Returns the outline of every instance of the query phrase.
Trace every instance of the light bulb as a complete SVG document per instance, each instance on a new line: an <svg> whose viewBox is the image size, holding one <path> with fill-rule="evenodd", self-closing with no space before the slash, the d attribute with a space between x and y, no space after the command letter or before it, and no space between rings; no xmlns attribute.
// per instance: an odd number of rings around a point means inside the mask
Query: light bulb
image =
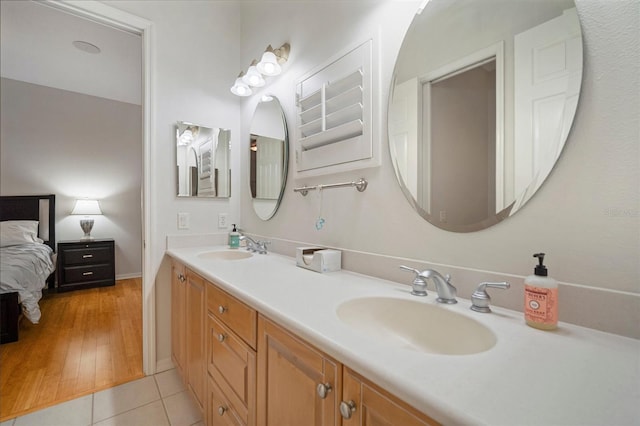
<svg viewBox="0 0 640 426"><path fill-rule="evenodd" d="M257 69L261 74L269 76L273 76L277 75L281 73L281 68L277 61L277 56L272 52L268 51L263 54L260 62L256 65Z"/></svg>

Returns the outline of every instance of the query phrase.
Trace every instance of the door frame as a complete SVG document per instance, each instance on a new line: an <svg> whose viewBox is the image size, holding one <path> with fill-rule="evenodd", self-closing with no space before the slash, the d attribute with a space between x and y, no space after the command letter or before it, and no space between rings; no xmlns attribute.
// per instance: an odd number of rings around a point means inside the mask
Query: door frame
<svg viewBox="0 0 640 426"><path fill-rule="evenodd" d="M153 112L152 57L153 47L153 34L154 28L152 22L140 17L93 0L45 0L43 3L81 17L142 36L143 82L143 96L142 100L143 116L143 166L142 189L142 256L143 260L142 271L142 331L143 371L145 375L152 375L157 371L156 344L155 286L152 272L152 261L150 248L153 244L151 205L152 199L152 188L151 173L152 169L151 154L151 147Z"/></svg>

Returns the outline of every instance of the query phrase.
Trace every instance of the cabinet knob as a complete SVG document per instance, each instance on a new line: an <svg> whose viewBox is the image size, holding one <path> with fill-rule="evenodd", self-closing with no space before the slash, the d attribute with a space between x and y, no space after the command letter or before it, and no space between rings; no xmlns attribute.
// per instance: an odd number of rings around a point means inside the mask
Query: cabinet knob
<svg viewBox="0 0 640 426"><path fill-rule="evenodd" d="M223 341L227 338L226 337L224 334L220 333L219 335L218 333L217 340L220 342L225 342Z"/></svg>
<svg viewBox="0 0 640 426"><path fill-rule="evenodd" d="M329 392L331 392L332 388L331 384L330 383L326 383L322 384L322 383L317 385L317 392L318 396L322 399L326 398Z"/></svg>
<svg viewBox="0 0 640 426"><path fill-rule="evenodd" d="M227 407L223 406L219 406L217 411L220 416L222 416L226 413L227 409Z"/></svg>
<svg viewBox="0 0 640 426"><path fill-rule="evenodd" d="M186 278L184 274L180 273L179 272L178 277L179 281L181 282L185 282L186 280Z"/></svg>
<svg viewBox="0 0 640 426"><path fill-rule="evenodd" d="M352 416L352 415L356 410L356 405L354 401L352 400L348 400L350 401L342 401L339 406L339 409L341 414L343 418L349 420Z"/></svg>
<svg viewBox="0 0 640 426"><path fill-rule="evenodd" d="M224 314L227 310L227 308L221 305L218 308L218 310L220 314Z"/></svg>

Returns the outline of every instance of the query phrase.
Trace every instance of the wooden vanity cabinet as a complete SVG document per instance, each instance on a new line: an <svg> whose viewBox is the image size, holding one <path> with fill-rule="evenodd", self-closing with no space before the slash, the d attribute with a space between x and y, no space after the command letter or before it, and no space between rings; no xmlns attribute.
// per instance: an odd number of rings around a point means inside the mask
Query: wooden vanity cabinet
<svg viewBox="0 0 640 426"><path fill-rule="evenodd" d="M205 314L205 280L201 277L192 271L187 270L186 303L186 316L187 320L186 329L187 365L186 372L187 382L187 386L195 397L202 413L204 408L206 390L205 343L204 338Z"/></svg>
<svg viewBox="0 0 640 426"><path fill-rule="evenodd" d="M346 367L343 372L343 394L340 409L343 418L342 426L388 426L392 425L415 426L438 425L438 423L369 381Z"/></svg>
<svg viewBox="0 0 640 426"><path fill-rule="evenodd" d="M209 426L225 425L256 426L256 358L257 312L240 301L209 282L206 287L207 303L207 344L208 402L206 412L206 421Z"/></svg>
<svg viewBox="0 0 640 426"><path fill-rule="evenodd" d="M186 382L186 310L186 270L184 265L172 260L171 269L171 351L172 360L181 378Z"/></svg>
<svg viewBox="0 0 640 426"><path fill-rule="evenodd" d="M173 261L171 283L172 358L180 375L204 414L207 426L421 426L439 424L433 420L277 324L178 262Z"/></svg>
<svg viewBox="0 0 640 426"><path fill-rule="evenodd" d="M260 315L258 319L258 411L258 426L304 425L309 426L336 426L340 424L338 405L342 391L342 365L274 323Z"/></svg>

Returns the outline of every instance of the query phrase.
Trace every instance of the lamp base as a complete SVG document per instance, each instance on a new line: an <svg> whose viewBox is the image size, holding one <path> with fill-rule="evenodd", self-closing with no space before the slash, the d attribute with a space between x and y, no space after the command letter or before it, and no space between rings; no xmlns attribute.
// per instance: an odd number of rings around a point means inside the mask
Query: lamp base
<svg viewBox="0 0 640 426"><path fill-rule="evenodd" d="M90 236L90 233L94 224L94 220L92 219L83 219L79 221L82 231L83 229L84 235L81 239L82 240L93 240L93 237Z"/></svg>

